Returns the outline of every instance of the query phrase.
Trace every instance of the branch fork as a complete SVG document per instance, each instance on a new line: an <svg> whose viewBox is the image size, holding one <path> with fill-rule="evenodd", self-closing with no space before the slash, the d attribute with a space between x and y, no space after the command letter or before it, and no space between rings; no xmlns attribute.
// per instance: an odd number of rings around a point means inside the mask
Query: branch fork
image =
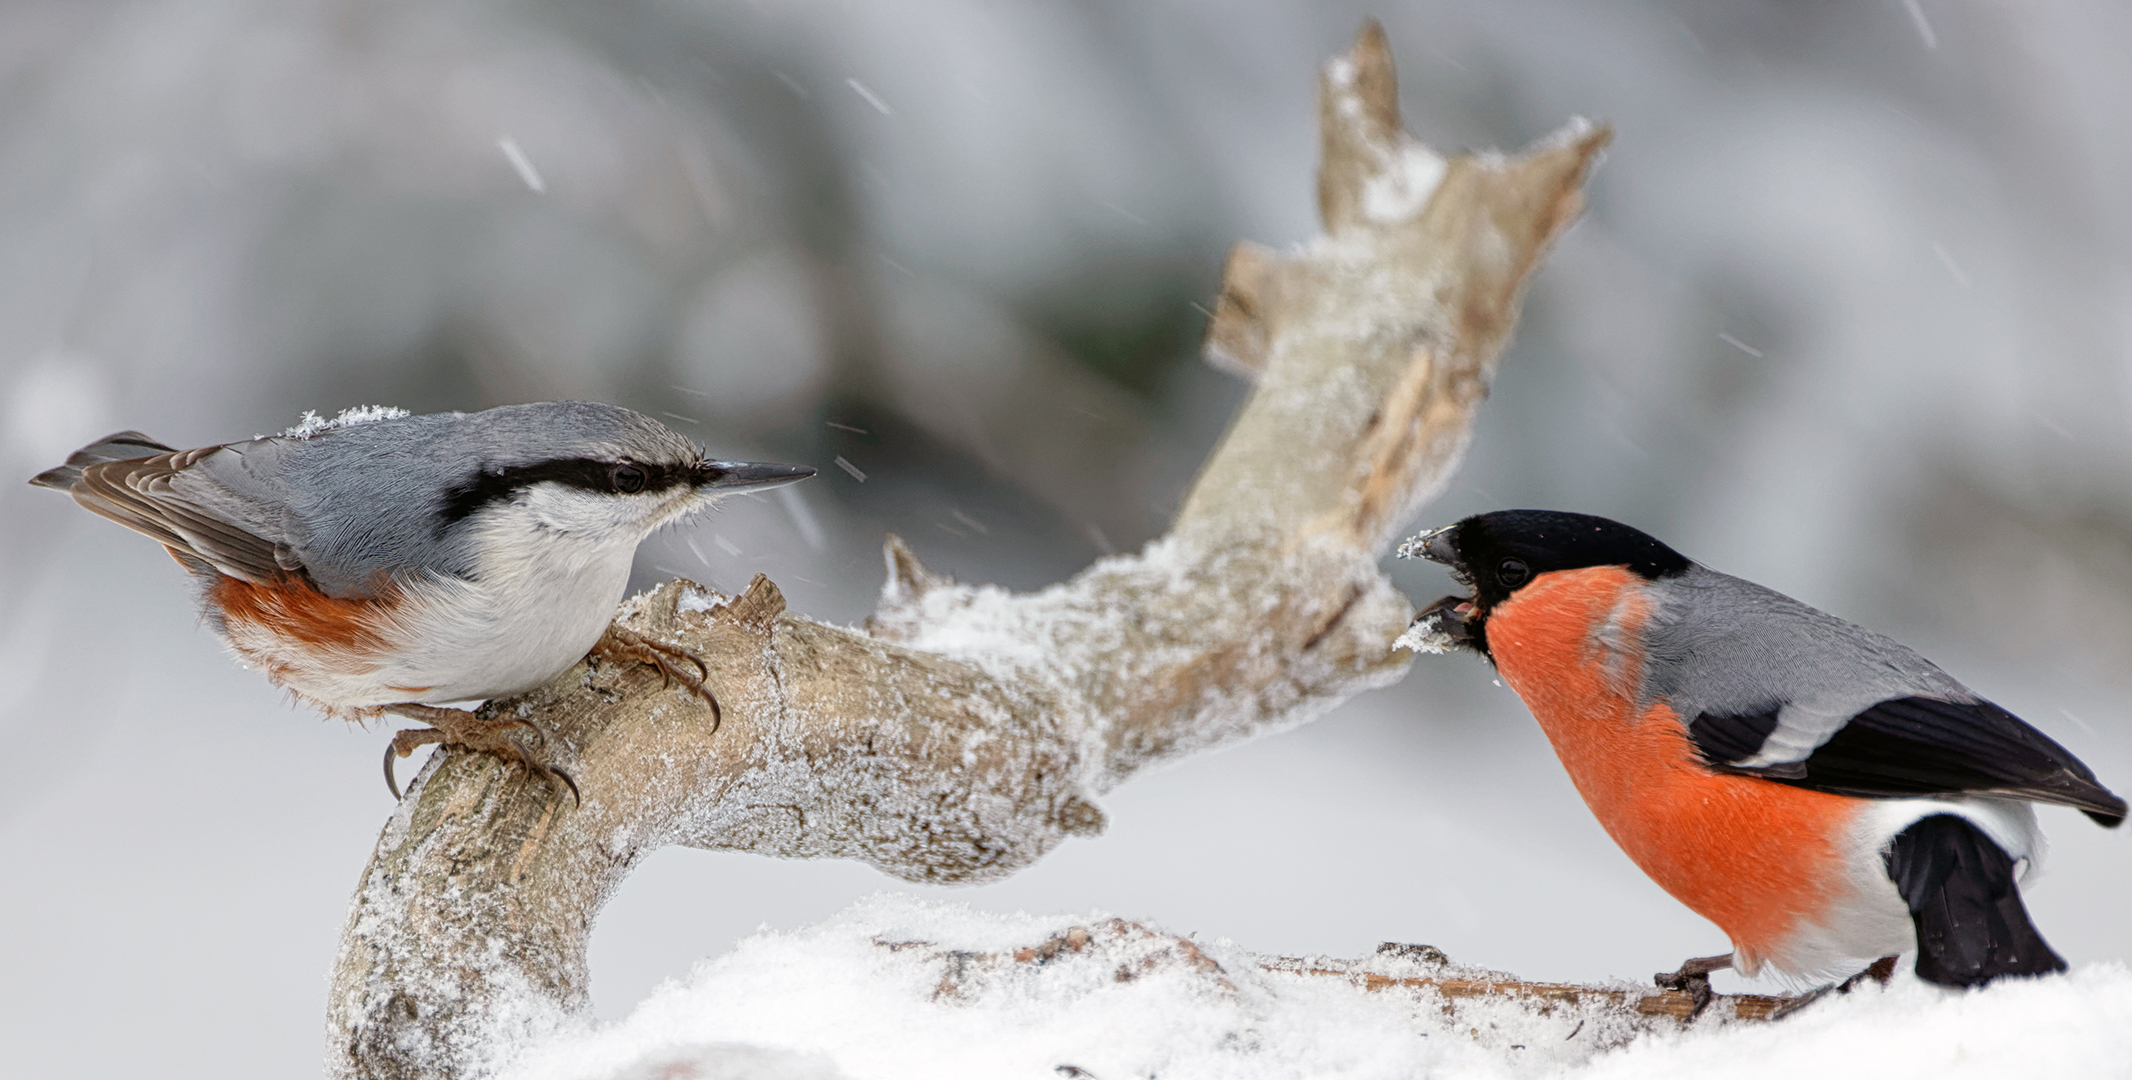
<svg viewBox="0 0 2132 1080"><path fill-rule="evenodd" d="M352 905L328 999L329 1066L338 1077L481 1076L499 1069L516 1047L588 1016L586 942L596 913L644 855L668 843L794 858L856 858L906 881L945 883L989 881L1029 865L1066 837L1102 831L1098 796L1147 766L1297 725L1403 675L1412 655L1391 648L1413 611L1376 566L1400 528L1447 480L1463 452L1531 271L1581 207L1579 188L1607 133L1578 122L1519 156L1438 156L1400 129L1393 61L1375 23L1320 76L1322 238L1287 254L1241 243L1230 257L1206 339L1209 362L1253 380L1255 391L1200 474L1169 533L1135 554L1103 559L1068 581L1031 594L965 585L927 570L906 543L889 537L881 603L864 631L821 624L786 610L776 586L760 575L736 598L675 580L626 604L620 626L701 657L722 716L645 665L578 666L537 691L484 707L533 720L559 744L583 802L486 757L448 750L433 756L384 830Z"/></svg>

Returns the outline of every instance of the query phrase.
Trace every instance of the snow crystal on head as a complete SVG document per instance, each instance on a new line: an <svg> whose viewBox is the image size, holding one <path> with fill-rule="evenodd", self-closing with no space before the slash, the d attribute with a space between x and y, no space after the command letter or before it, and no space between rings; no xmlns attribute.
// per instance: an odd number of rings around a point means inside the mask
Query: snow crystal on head
<svg viewBox="0 0 2132 1080"><path fill-rule="evenodd" d="M410 416L409 410L390 406L368 405L344 409L335 417L329 420L312 410L304 410L297 425L284 430L283 436L307 440L321 433L340 428Z"/></svg>

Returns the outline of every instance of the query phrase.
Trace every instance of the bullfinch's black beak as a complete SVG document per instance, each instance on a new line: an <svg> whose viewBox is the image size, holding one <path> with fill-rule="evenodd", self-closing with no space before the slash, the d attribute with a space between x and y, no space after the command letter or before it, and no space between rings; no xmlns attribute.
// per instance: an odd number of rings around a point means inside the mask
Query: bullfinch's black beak
<svg viewBox="0 0 2132 1080"><path fill-rule="evenodd" d="M1434 620L1433 630L1450 638L1450 644L1467 648L1478 648L1472 618L1476 610L1475 604L1469 597L1447 596L1433 603L1419 613L1415 620L1416 625Z"/></svg>
<svg viewBox="0 0 2132 1080"><path fill-rule="evenodd" d="M1453 645L1478 649L1472 619L1477 609L1472 597L1447 596L1431 604L1417 615L1414 624L1432 623L1432 630L1448 637ZM1453 525L1426 532L1401 545L1398 554L1410 558L1421 558L1447 566L1461 584L1471 584L1457 549L1458 527Z"/></svg>
<svg viewBox="0 0 2132 1080"><path fill-rule="evenodd" d="M1454 525L1433 530L1416 537L1408 543L1400 553L1408 557L1418 557L1441 564L1461 572L1464 568L1457 552L1456 545L1458 527Z"/></svg>
<svg viewBox="0 0 2132 1080"><path fill-rule="evenodd" d="M701 489L719 490L748 489L763 490L795 482L816 475L816 470L810 467L775 463L704 461L695 466L700 475L696 486Z"/></svg>

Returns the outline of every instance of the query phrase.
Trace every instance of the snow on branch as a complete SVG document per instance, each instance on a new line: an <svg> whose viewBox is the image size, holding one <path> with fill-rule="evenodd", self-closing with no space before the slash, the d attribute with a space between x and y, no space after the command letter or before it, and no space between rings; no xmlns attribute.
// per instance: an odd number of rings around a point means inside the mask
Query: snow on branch
<svg viewBox="0 0 2132 1080"><path fill-rule="evenodd" d="M1438 156L1400 129L1391 56L1375 23L1321 75L1320 208L1327 234L1293 253L1238 245L1207 335L1209 360L1254 379L1255 391L1204 468L1170 532L1137 554L1103 559L1069 581L1029 595L961 584L926 570L908 547L891 536L882 599L863 633L794 615L765 577L731 598L677 580L631 601L622 624L690 648L707 662L719 716L643 667L579 666L538 691L483 707L534 721L582 789L582 803L489 757L450 750L434 756L384 830L352 904L328 999L329 1066L340 1077L482 1076L495 1072L525 1040L583 1023L589 1011L586 947L594 916L640 859L669 843L801 858L854 858L919 883L989 881L1031 864L1065 837L1102 830L1096 797L1145 766L1304 723L1359 692L1398 680L1412 655L1391 649L1412 611L1376 567L1399 527L1447 481L1465 446L1531 270L1581 208L1580 183L1608 133L1578 122L1519 156Z"/></svg>

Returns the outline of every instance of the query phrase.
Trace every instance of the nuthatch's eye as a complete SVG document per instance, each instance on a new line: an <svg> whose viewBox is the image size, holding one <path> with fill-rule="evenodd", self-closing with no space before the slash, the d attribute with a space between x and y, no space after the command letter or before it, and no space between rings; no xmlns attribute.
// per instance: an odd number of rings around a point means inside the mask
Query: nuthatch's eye
<svg viewBox="0 0 2132 1080"><path fill-rule="evenodd" d="M1497 581L1506 588L1514 590L1528 581L1532 576L1528 566L1520 560L1510 558L1502 561L1498 566L1496 573Z"/></svg>
<svg viewBox="0 0 2132 1080"><path fill-rule="evenodd" d="M647 480L647 473L640 467L624 462L613 467L610 476L614 487L619 491L626 493L636 493L643 489Z"/></svg>

